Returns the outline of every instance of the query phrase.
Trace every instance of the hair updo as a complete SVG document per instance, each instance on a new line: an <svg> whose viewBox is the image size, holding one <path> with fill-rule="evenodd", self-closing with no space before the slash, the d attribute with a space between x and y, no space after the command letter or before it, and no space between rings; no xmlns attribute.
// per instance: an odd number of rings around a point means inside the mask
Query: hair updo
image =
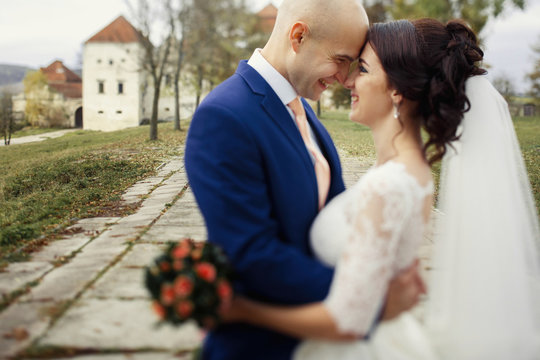
<svg viewBox="0 0 540 360"><path fill-rule="evenodd" d="M402 20L385 23L376 23L368 30L368 42L377 54L391 86L397 89L405 98L418 103L418 113L421 117L422 125L428 135L428 139L424 146L424 151L433 150L429 157L430 164L440 160L446 152L446 145L459 138L457 130L465 112L469 110L470 104L465 92L465 82L470 76L484 74L485 70L478 67L476 63L483 59L483 51L478 47L476 34L461 20L452 20L445 25L434 19L426 18L412 21Z"/></svg>

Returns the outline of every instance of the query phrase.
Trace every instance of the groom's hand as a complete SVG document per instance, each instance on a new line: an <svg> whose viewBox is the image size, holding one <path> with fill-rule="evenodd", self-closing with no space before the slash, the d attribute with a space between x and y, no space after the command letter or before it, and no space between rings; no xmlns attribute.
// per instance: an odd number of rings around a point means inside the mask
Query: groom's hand
<svg viewBox="0 0 540 360"><path fill-rule="evenodd" d="M418 269L419 261L417 259L410 267L399 274L391 280L388 289L385 306L383 311L382 320L389 320L395 318L404 311L406 311L410 309L418 303L420 295L426 293L426 287L424 282L420 276Z"/></svg>

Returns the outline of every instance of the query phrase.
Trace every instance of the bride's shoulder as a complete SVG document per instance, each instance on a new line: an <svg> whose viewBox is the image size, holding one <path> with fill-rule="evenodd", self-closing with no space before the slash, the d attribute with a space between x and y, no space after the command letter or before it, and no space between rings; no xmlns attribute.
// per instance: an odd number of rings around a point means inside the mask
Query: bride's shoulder
<svg viewBox="0 0 540 360"><path fill-rule="evenodd" d="M429 166L406 161L390 160L381 165L371 168L358 183L358 187L363 188L375 188L382 191L404 190L409 191L411 187L428 188L431 186L432 182L431 172Z"/></svg>

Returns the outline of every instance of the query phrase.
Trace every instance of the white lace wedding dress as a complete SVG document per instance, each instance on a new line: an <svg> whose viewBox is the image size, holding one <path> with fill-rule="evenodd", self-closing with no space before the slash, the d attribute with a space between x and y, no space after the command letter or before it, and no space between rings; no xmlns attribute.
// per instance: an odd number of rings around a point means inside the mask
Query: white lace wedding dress
<svg viewBox="0 0 540 360"><path fill-rule="evenodd" d="M449 148L442 165L438 205L442 215L437 222L428 293L423 319L417 319L408 311L393 321L380 323L367 341L339 342L308 340L301 342L293 356L295 360L454 360L540 360L540 228L528 177L506 102L484 76L476 76L467 80L466 91L471 106L464 116L460 130L462 137ZM390 161L369 171L359 182L329 203L316 218L311 230L311 241L317 257L325 263L336 266L334 278L325 304L340 329L348 333L367 334L379 312L385 296L388 280L411 263L423 238L425 226L422 211L426 197L433 192L433 184L422 185L398 162Z"/></svg>
<svg viewBox="0 0 540 360"><path fill-rule="evenodd" d="M418 180L406 171L405 164L389 161L383 165L371 169L356 184L334 199L319 214L311 229L311 240L315 253L320 260L332 266L337 265L335 275L325 304L335 319L340 330L350 333L367 334L378 313L386 292L389 280L413 262L425 230L423 211L425 203L433 192L433 183L419 184ZM403 354L405 343L415 355L420 351L426 353L423 357L410 357L428 360L431 353L415 320L408 315L400 318L398 328L406 325L408 339L403 339L402 334L396 334L401 339L394 350L386 345L378 346L376 333L369 344L362 341L346 343L306 340L298 347L294 359L387 359L386 352L397 350ZM393 336L385 336L384 341L394 341ZM379 326L377 333L381 332L383 326ZM381 351L385 353L376 355Z"/></svg>

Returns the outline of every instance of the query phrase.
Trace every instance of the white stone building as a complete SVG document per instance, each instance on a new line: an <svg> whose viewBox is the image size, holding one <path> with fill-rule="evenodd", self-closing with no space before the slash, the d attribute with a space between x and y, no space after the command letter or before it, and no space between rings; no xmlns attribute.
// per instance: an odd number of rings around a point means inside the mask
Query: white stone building
<svg viewBox="0 0 540 360"><path fill-rule="evenodd" d="M153 94L152 80L148 73L142 69L143 49L139 42L138 31L122 16L120 16L85 42L83 53L83 103L84 129L107 131L112 131L137 126L148 121L151 117ZM174 119L174 92L171 77L166 75L163 79L158 109L158 121L170 121ZM181 85L181 117L185 118L192 115L194 110L195 98L192 91L185 93L185 88Z"/></svg>
<svg viewBox="0 0 540 360"><path fill-rule="evenodd" d="M43 75L46 81L42 86L36 86L31 89L27 89L13 97L13 111L16 119L21 120L25 118L33 125L44 127L82 127L82 89L81 78L67 67L61 61L57 60L47 66L39 70ZM28 103L41 109L32 113L26 113Z"/></svg>
<svg viewBox="0 0 540 360"><path fill-rule="evenodd" d="M83 129L112 131L140 125L142 119L143 103L143 98L141 86L144 82L144 77L139 64L142 48L138 40L138 32L124 17L120 16L109 25L86 41L84 45L83 56Z"/></svg>

